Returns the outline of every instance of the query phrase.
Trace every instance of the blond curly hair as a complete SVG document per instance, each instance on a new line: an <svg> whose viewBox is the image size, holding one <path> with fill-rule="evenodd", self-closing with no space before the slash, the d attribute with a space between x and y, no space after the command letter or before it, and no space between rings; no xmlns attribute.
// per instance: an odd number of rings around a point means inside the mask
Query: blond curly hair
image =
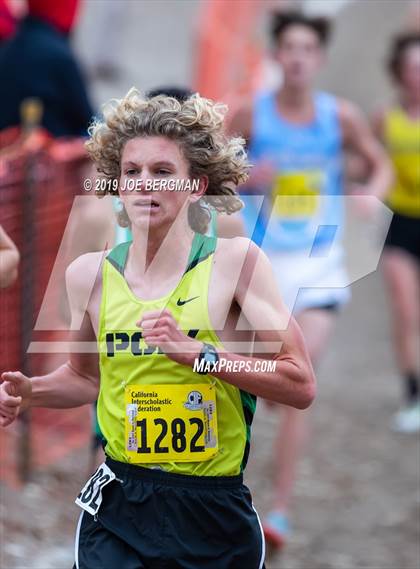
<svg viewBox="0 0 420 569"><path fill-rule="evenodd" d="M207 229L210 218L209 204L220 213L231 214L241 209L243 205L236 192L236 187L248 179L250 166L244 149L245 143L244 139L236 137L228 137L223 131L224 119L228 109L226 105L212 101L195 94L183 102L169 96L159 95L148 99L142 96L137 89L131 88L122 100L113 99L103 107L103 120L96 120L89 128L90 139L86 143L87 150L99 173L109 180L119 179L121 174L121 159L123 148L127 141L135 137L164 136L177 142L190 167L190 178L208 177L208 187L203 197L197 202L190 204L188 213L190 226L196 231L204 233ZM129 220L124 218L125 212L118 217L120 225L129 226ZM107 193L118 195L110 183Z"/></svg>

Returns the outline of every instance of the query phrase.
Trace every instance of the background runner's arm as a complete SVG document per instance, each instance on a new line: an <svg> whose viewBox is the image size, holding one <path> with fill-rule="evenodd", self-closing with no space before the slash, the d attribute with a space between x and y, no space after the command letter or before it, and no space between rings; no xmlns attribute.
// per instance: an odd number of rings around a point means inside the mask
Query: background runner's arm
<svg viewBox="0 0 420 569"><path fill-rule="evenodd" d="M372 129L375 135L380 142L384 145L385 143L385 110L380 110L373 114L371 119L371 123Z"/></svg>
<svg viewBox="0 0 420 569"><path fill-rule="evenodd" d="M369 174L364 193L374 196L381 200L385 198L393 181L393 172L391 164L382 146L376 139L368 122L360 111L352 104L346 101L340 101L339 108L339 115L343 133L344 145L361 156L365 161L369 170Z"/></svg>

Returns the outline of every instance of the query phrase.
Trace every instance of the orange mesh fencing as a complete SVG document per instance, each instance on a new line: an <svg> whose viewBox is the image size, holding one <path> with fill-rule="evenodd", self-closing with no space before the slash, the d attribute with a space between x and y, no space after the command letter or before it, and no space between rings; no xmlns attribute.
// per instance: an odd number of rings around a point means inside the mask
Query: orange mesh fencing
<svg viewBox="0 0 420 569"><path fill-rule="evenodd" d="M60 333L53 330L33 332L34 324L46 290L75 196L80 192L82 173L87 160L80 141L65 141L53 140L41 129L26 137L18 128L0 132L0 223L19 249L21 257L18 280L10 287L0 291L0 371L19 370L29 375L45 373L66 359L64 355L37 354L29 355L26 350L31 340L51 341ZM72 449L88 442L90 429L90 413L88 408L60 411L44 409L34 409L22 420L5 429L0 429L0 478L17 485L19 479L18 473L23 451L29 453L31 468L38 468L54 462ZM63 320L61 305L65 282L49 299L50 325Z"/></svg>
<svg viewBox="0 0 420 569"><path fill-rule="evenodd" d="M194 88L198 90L201 95L226 102L232 107L237 105L239 100L245 98L254 92L258 80L263 54L262 50L255 39L255 29L265 7L261 0L220 0L216 1L206 0L202 5L197 28L197 53L194 74Z"/></svg>

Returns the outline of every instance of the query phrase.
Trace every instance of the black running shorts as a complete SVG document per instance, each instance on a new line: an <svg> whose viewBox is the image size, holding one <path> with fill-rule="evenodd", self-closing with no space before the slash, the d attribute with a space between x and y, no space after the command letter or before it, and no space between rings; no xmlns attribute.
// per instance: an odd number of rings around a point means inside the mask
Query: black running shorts
<svg viewBox="0 0 420 569"><path fill-rule="evenodd" d="M418 260L420 260L420 219L405 216L398 214L394 214L387 236L385 243L385 247L396 247L404 250L414 256Z"/></svg>
<svg viewBox="0 0 420 569"><path fill-rule="evenodd" d="M75 569L262 569L264 565L265 545L258 516L253 507L249 490L242 482L242 476L226 477L204 477L180 475L118 462L107 458L105 463L117 477L102 488L102 501L95 516L83 510L80 517L76 535L75 554ZM98 494L96 490L87 497L98 503Z"/></svg>

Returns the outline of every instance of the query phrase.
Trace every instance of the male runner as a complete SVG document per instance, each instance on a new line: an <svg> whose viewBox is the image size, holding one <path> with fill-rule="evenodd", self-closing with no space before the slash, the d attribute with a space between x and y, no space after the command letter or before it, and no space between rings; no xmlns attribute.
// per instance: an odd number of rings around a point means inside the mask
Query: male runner
<svg viewBox="0 0 420 569"><path fill-rule="evenodd" d="M394 340L399 371L404 383L404 406L393 418L392 427L399 432L418 432L420 428L420 381L419 372L420 308L419 262L420 256L420 33L405 33L394 39L390 52L388 67L398 91L397 103L377 114L374 121L374 127L381 141L385 144L393 163L396 176L395 184L389 193L387 201L394 214L386 241L382 262L386 280L393 314Z"/></svg>
<svg viewBox="0 0 420 569"><path fill-rule="evenodd" d="M97 401L100 426L106 440L107 459L80 493L77 502L83 509L76 535L76 569L153 567L231 569L264 567L264 542L248 490L241 481L249 450L250 429L257 396L305 409L314 398L314 375L301 333L294 319L284 331L289 315L280 298L266 255L244 237L226 240L203 235L209 218L201 200L210 200L219 211L232 212L242 206L232 188L247 179L248 164L241 139L227 138L222 132L226 107L195 95L184 102L162 96L144 100L132 89L123 100L112 103L104 112L104 121L93 125L87 148L98 170L111 181L119 179L119 192L134 240L117 246L105 255L90 252L74 261L67 272L69 298L72 309L72 337L77 344L67 363L47 376L28 378L19 372L3 372L0 390L0 417L3 427L13 421L20 409L28 406L73 407ZM147 191L147 183L181 181L186 191ZM263 357L247 357L252 340ZM138 192L122 191L130 183L136 183ZM193 370L196 361L205 366L200 373ZM271 360L276 371L262 371Z"/></svg>
<svg viewBox="0 0 420 569"><path fill-rule="evenodd" d="M305 337L313 364L317 365L328 344L337 311L350 297L349 289L344 288L346 281L341 240L343 221L343 205L340 197L343 193L343 152L346 147L364 158L369 166L370 176L366 187L357 192L382 197L391 179L391 172L385 156L359 110L349 102L314 89L315 80L325 58L325 50L330 34L330 23L322 18L311 18L299 13L279 13L272 20L272 36L275 58L283 71L283 84L279 90L261 95L249 105L239 110L232 120L230 131L243 136L248 140L251 160L254 165L248 185L254 195L241 196L245 202L244 215L249 234L264 249L271 261L282 296L289 309L294 311ZM306 415L295 409L288 408L277 438L277 447L275 451L276 475L273 507L264 524L267 539L280 548L290 532L287 513L294 482L297 462L307 435ZM257 205L265 194L263 206L257 218ZM364 212L369 215L368 202Z"/></svg>

